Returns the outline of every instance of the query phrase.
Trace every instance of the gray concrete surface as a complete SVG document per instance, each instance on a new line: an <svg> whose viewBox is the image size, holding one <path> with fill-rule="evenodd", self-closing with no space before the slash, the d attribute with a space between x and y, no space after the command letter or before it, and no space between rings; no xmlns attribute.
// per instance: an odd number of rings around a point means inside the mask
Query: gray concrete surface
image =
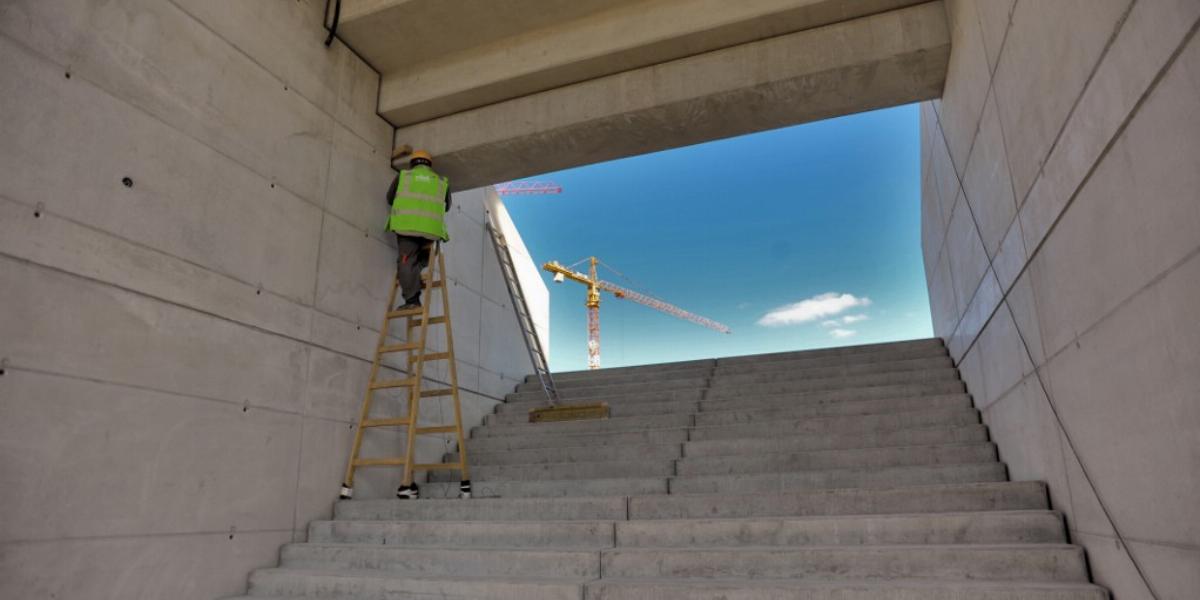
<svg viewBox="0 0 1200 600"><path fill-rule="evenodd" d="M935 332L945 340L1013 478L1046 481L1054 509L1064 512L1071 537L1088 549L1092 573L1120 600L1188 598L1200 595L1200 413L1200 326L1191 313L1200 302L1200 178L1195 159L1200 150L1200 43L1195 38L1200 4L1189 1L1133 2L1126 0L1044 2L959 0L947 2L953 49L942 99L922 104L922 223L925 264Z"/></svg>
<svg viewBox="0 0 1200 600"><path fill-rule="evenodd" d="M65 0L0 2L0 281L0 514L0 597L79 599L168 598L203 600L245 592L247 571L275 562L279 544L304 539L307 522L332 514L394 262L393 239L382 231L393 127L375 114L379 76L340 42L323 47L322 0L241 3ZM492 198L476 189L458 194L449 224L453 240L448 258L461 383L468 422L477 423L528 371L518 331L482 225ZM366 471L356 492L387 498L399 480L394 471ZM370 432L366 452L391 455L398 440L391 434ZM424 439L419 454L434 459L449 449L444 439ZM449 417L444 403L430 403L425 422Z"/></svg>
<svg viewBox="0 0 1200 600"><path fill-rule="evenodd" d="M749 425L768 424L771 430L747 430L741 418L696 425L705 416L754 414L738 409L760 397L752 390L726 398L727 405L712 411L699 404L668 404L658 415L565 423L489 423L473 431L473 500L456 499L457 481L439 476L422 486L422 501L340 501L333 520L313 521L308 542L285 545L278 567L253 572L248 598L420 598L432 595L501 598L834 598L887 599L910 598L1103 600L1108 592L1090 584L1083 548L1069 543L1062 515L1049 510L1044 483L1011 481L966 395L932 395L840 412L838 417L813 417L775 428L778 419L749 420ZM853 348L839 353L846 367L866 376L895 373L894 366L871 355L913 348ZM667 368L621 369L624 379L650 388L678 386ZM923 371L957 373L943 364L947 351L940 343L922 342ZM601 371L577 378L578 390L609 394L614 375ZM742 376L730 369L706 378L702 393L740 385ZM809 363L823 352L771 356L778 367ZM950 422L906 421L898 415L947 413ZM604 395L617 407L644 403L622 395ZM728 446L714 449L704 437L721 437ZM843 398L818 407L861 404ZM610 440L633 434L637 442ZM513 446L494 445L503 440L521 441ZM798 407L812 407L799 396Z"/></svg>

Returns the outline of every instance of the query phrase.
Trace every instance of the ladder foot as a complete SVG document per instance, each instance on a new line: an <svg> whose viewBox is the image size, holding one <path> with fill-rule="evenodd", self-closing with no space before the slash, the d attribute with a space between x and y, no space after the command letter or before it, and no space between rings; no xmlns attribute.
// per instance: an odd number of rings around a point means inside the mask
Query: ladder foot
<svg viewBox="0 0 1200 600"><path fill-rule="evenodd" d="M471 484L470 480L463 480L460 484L460 490L459 499L470 499L472 496Z"/></svg>
<svg viewBox="0 0 1200 600"><path fill-rule="evenodd" d="M402 484L398 489L396 495L398 499L419 499L419 488L417 484L414 483L407 486Z"/></svg>
<svg viewBox="0 0 1200 600"><path fill-rule="evenodd" d="M353 491L352 487L345 485L340 488L339 499L346 500L352 499L353 495Z"/></svg>

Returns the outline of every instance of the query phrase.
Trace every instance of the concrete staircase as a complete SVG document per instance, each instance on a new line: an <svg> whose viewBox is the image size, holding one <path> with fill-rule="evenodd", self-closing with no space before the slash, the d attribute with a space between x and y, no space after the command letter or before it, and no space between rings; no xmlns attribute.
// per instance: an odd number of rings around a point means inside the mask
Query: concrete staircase
<svg viewBox="0 0 1200 600"><path fill-rule="evenodd" d="M457 482L435 481L424 484L420 501L362 500L339 502L333 521L312 522L308 542L283 547L280 568L259 570L250 577L250 597L361 599L436 598L595 599L1098 600L1109 598L1104 589L1091 585L1082 549L1067 543L1061 515L1049 510L1045 485L1037 482L1011 482L940 340L910 342L557 374L565 402L610 402L611 420L529 425L525 414L542 400L534 384L523 384L474 432L468 445L477 500L456 500Z"/></svg>

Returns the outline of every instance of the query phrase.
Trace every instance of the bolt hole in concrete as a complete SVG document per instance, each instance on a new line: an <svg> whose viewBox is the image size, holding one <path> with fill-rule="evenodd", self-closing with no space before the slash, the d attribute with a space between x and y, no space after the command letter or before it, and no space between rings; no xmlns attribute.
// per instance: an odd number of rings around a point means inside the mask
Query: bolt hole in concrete
<svg viewBox="0 0 1200 600"><path fill-rule="evenodd" d="M68 71L64 73L65 77L65 78L70 79L71 77L71 73Z"/></svg>
<svg viewBox="0 0 1200 600"><path fill-rule="evenodd" d="M132 188L134 183L132 179L130 177L126 176L127 177L123 177L121 181L123 185L127 188Z"/></svg>

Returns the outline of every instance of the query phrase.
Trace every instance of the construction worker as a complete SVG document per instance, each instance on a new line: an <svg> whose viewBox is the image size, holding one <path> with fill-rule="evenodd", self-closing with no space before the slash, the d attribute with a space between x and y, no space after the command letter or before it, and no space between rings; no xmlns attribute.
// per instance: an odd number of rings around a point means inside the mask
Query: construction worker
<svg viewBox="0 0 1200 600"><path fill-rule="evenodd" d="M420 308L421 282L421 272L429 263L431 245L436 241L449 241L444 216L452 204L447 178L436 173L432 167L432 156L425 150L416 150L411 154L408 169L402 170L389 187L386 199L391 208L387 229L396 233L398 247L397 274L403 300L398 310Z"/></svg>

